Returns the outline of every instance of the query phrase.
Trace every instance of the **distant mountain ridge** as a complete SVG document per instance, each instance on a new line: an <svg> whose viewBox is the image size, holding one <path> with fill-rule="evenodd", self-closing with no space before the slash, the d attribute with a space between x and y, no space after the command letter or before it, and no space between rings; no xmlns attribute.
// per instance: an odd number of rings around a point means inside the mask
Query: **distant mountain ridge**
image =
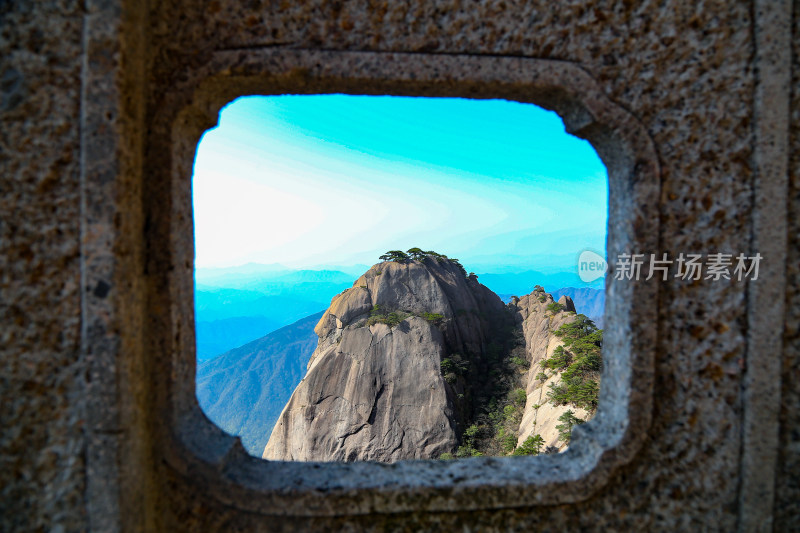
<svg viewBox="0 0 800 533"><path fill-rule="evenodd" d="M261 265L251 264L236 268L218 269L197 269L195 276L198 286L245 289L262 284L278 284L304 282L331 282L336 283L351 282L358 276L352 272L353 268L346 268L347 272L341 270L327 269L293 269L277 265Z"/></svg>
<svg viewBox="0 0 800 533"><path fill-rule="evenodd" d="M603 329L604 325L605 295L604 287L599 289L586 287L581 288L565 287L551 292L553 298L557 299L564 295L568 296L574 301L577 312L586 315L595 323L598 328Z"/></svg>
<svg viewBox="0 0 800 533"><path fill-rule="evenodd" d="M320 294L304 297L300 294L290 294L266 295L257 291L246 291L234 289L220 289L212 291L200 290L195 292L196 321L209 321L248 316L259 316L277 321L284 321L282 325L286 325L326 307L330 302L331 298L343 290L338 285L333 287L327 286L320 290Z"/></svg>
<svg viewBox="0 0 800 533"><path fill-rule="evenodd" d="M282 322L261 316L244 316L227 318L209 321L199 321L195 323L197 354L198 361L205 361L229 350L243 345L253 340L261 337L275 330L284 325Z"/></svg>
<svg viewBox="0 0 800 533"><path fill-rule="evenodd" d="M270 430L296 386L305 374L308 361L317 344L317 336L314 332L314 327L322 315L321 311L270 333L263 337L198 365L196 379L196 396L201 407L208 417L222 429L232 434L241 436L244 447L253 455L260 456L266 444Z"/></svg>
<svg viewBox="0 0 800 533"><path fill-rule="evenodd" d="M478 273L478 277L483 284L499 295L515 295L520 297L531 292L537 284L551 293L557 289L565 287L582 287L598 289L604 289L604 282L602 278L588 284L581 281L577 273L568 271L547 273L533 270L529 271L496 273L491 272L483 273Z"/></svg>
<svg viewBox="0 0 800 533"><path fill-rule="evenodd" d="M246 265L239 270L231 269L198 275L195 293L195 315L197 335L197 352L199 360L205 360L260 337L269 332L286 325L327 307L332 297L351 285L355 277L344 272L327 270L321 271L303 270L299 271L263 269L256 265Z"/></svg>

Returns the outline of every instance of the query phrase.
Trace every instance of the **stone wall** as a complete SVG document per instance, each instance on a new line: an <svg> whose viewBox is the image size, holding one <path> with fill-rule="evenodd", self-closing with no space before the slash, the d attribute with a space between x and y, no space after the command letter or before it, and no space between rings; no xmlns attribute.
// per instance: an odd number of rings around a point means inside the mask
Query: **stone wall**
<svg viewBox="0 0 800 533"><path fill-rule="evenodd" d="M785 335L782 381L780 424L780 443L777 474L775 518L776 530L781 527L791 531L800 528L800 480L797 474L800 470L800 396L800 149L800 52L800 1L795 0L793 6L792 29L792 52L791 107L789 141L790 150L789 167L788 223L789 244L788 248Z"/></svg>
<svg viewBox="0 0 800 533"><path fill-rule="evenodd" d="M85 528L87 518L84 501L86 491L84 449L85 366L81 347L80 207L82 12L77 2L61 5L3 4L0 8L0 78L2 127L0 131L0 180L0 315L2 319L0 351L0 393L3 405L0 416L0 530L33 530L59 524L67 530Z"/></svg>
<svg viewBox="0 0 800 533"><path fill-rule="evenodd" d="M800 1L634 2L561 1L305 2L168 0L156 2L0 2L0 162L3 176L0 200L0 362L0 530L136 530L199 531L344 529L633 530L800 531L800 226ZM660 200L650 216L659 221L658 252L761 252L765 257L758 283L676 282L661 283L651 308L656 314L652 421L636 454L591 490L549 505L465 505L459 488L429 492L442 510L429 510L410 493L395 510L342 506L335 517L313 512L288 514L223 502L206 482L220 475L219 492L232 483L212 466L183 457L193 450L174 447L184 434L201 443L222 438L189 414L192 380L174 385L189 392L172 397L171 369L193 376L191 362L175 350L192 348L191 316L181 316L179 299L191 299L191 284L166 272L191 272L191 219L184 216L190 197L170 179L178 152L192 151L196 138L180 133L213 126L208 117L183 112L204 105L201 85L210 80L232 97L255 90L237 67L209 69L220 58L263 51L280 58L282 52L363 53L377 63L396 54L424 54L431 70L458 55L549 59L572 64L588 75L607 98L635 117L648 133L659 159ZM387 73L384 79L340 78L338 88L367 94L401 90ZM275 83L296 90L325 90L309 70L298 69ZM453 94L490 96L493 91L443 79ZM434 85L405 84L417 94L442 94ZM496 493L509 496L519 487L511 481Z"/></svg>

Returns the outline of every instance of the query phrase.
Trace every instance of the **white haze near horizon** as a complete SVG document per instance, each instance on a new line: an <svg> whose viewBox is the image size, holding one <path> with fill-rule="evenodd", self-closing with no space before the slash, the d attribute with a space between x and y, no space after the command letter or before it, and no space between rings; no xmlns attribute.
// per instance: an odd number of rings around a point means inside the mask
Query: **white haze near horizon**
<svg viewBox="0 0 800 533"><path fill-rule="evenodd" d="M384 251L418 246L459 258L468 270L480 272L574 270L577 256L583 249L605 250L608 185L605 167L587 142L567 134L558 116L533 105L497 100L444 99L331 95L299 96L242 97L221 110L219 126L206 132L198 146L193 179L196 267L203 270L249 264L279 264L294 269L374 264Z"/></svg>

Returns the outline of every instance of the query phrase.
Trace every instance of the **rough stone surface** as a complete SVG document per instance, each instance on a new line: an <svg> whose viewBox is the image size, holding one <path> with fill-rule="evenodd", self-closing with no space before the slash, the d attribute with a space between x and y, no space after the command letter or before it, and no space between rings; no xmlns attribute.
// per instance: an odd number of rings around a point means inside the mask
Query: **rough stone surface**
<svg viewBox="0 0 800 533"><path fill-rule="evenodd" d="M0 247L0 395L3 407L0 411L0 521L0 531L45 530L60 526L64 530L78 530L86 526L85 494L86 488L83 421L85 368L80 348L81 308L79 257L80 243L80 171L81 9L76 2L43 5L3 3L0 7Z"/></svg>
<svg viewBox="0 0 800 533"><path fill-rule="evenodd" d="M660 220L659 251L669 253L749 252L755 213L772 216L773 206L754 203L754 185L760 178L753 128L756 88L763 82L752 28L766 13L793 24L790 41L776 44L792 48L791 129L775 133L790 144L790 190L777 193L788 202L789 213L787 275L782 381L763 393L780 407L780 438L775 473L773 531L800 531L799 438L800 225L800 133L798 2L645 1L602 4L594 0L539 1L327 2L228 1L86 2L0 2L0 159L3 193L0 197L0 315L2 319L0 530L99 530L224 531L371 530L734 531L755 508L739 506L742 458L754 452L743 446L744 382L753 354L746 351L749 294L744 283L668 280L658 292L652 421L636 458L613 473L602 488L558 505L443 512L403 510L424 508L434 493L399 495L396 512L374 512L350 500L335 517L269 516L222 499L235 486L206 484L228 467L191 463L171 447L176 433L201 436L204 443L224 438L190 423L164 427L174 410L165 392L176 355L162 337L191 339L191 316L183 317L172 294L191 302L191 252L177 258L167 251L180 245L191 251L191 197L173 188L165 173L173 166L172 150L192 151L196 138L172 138L173 102L192 100L193 79L219 50L292 49L428 54L445 59L455 54L551 59L574 64L596 81L605 96L634 115L652 140L660 159L660 201L650 215ZM361 79L349 82L352 92L381 93L395 86ZM519 487L509 484L483 496L510 500ZM162 203L185 213L163 222L156 216ZM176 289L159 272L186 271ZM137 301L148 301L148 315L129 311ZM292 79L294 91L309 79L298 70ZM141 264L129 259L144 249L147 260ZM180 117L212 127L205 117ZM235 82L235 68L221 75Z"/></svg>
<svg viewBox="0 0 800 533"><path fill-rule="evenodd" d="M436 458L443 453L455 451L459 436L458 408L454 403L458 385L446 383L440 361L454 353L461 354L465 362L480 357L490 336L490 317L505 313L501 299L448 261L438 261L429 257L422 261L384 262L372 267L354 283L352 288L335 297L315 328L320 341L308 364L308 372L296 389L275 426L263 454L264 459L281 460L346 461L363 460L390 462L406 459ZM394 327L379 322L371 325L367 321L375 305L383 313L398 312L408 316ZM435 325L418 315L424 313L441 315Z"/></svg>
<svg viewBox="0 0 800 533"><path fill-rule="evenodd" d="M790 151L789 162L788 229L787 287L786 298L785 348L783 360L781 403L781 427L776 486L775 519L774 531L800 531L800 443L800 148L800 70L800 1L795 0L793 8L792 29L792 66L789 147Z"/></svg>
<svg viewBox="0 0 800 533"><path fill-rule="evenodd" d="M503 307L502 301L488 289L473 279L467 279L453 263L426 258L423 263L412 261L403 263L387 262L376 265L355 281L352 288L335 297L315 328L320 342L309 362L309 368L313 367L318 356L338 341L345 327L353 325L360 320L366 320L374 305L387 312L393 311L441 314L443 318L443 332L446 340L454 349L477 353L483 349L489 324L484 315L498 313Z"/></svg>
<svg viewBox="0 0 800 533"><path fill-rule="evenodd" d="M550 294L536 292L523 296L514 303L516 317L524 335L526 356L530 366L523 379L527 396L527 400L518 432L518 445L521 445L530 435L539 434L544 440L544 446L564 450L567 444L558 440L559 431L555 427L560 423L557 418L568 410L572 410L575 416L583 420L587 420L592 416L586 410L571 406L553 406L548 400L549 385L560 382L559 374L542 367L542 361L551 357L558 346L563 346L563 342L553 333L563 325L572 322L575 318L575 306L570 297L563 295L558 301L565 309L557 312L548 311L547 307L555 301ZM541 372L547 374L548 378L544 380L536 379Z"/></svg>
<svg viewBox="0 0 800 533"><path fill-rule="evenodd" d="M338 348L331 349L322 354L298 387L278 420L263 454L264 459L283 460L347 461L364 460L391 462L404 459L434 458L456 446L457 438L452 407L449 402L440 368L444 344L440 332L423 319L413 316L392 329L383 324L345 330Z"/></svg>
<svg viewBox="0 0 800 533"><path fill-rule="evenodd" d="M423 262L385 262L372 267L347 290L335 297L315 328L320 341L309 362L308 371L283 410L262 456L269 460L394 462L399 460L438 458L443 452L454 452L466 423L459 424L459 402L455 397L483 383L470 384L471 379L487 382L486 372L474 372L463 380L447 382L441 361L456 354L471 364L477 364L487 342L495 341L486 316L500 323L511 312L524 340L524 354L531 366L518 379L527 392L527 401L517 432L519 446L531 435L540 434L546 448L563 451L568 445L559 440L558 417L571 409L578 418L587 421L595 414L573 406L555 406L547 401L548 385L560 382L560 375L541 366L563 342L553 332L576 319L574 304L569 296L560 296L561 311L547 308L556 302L550 294L535 292L516 299L505 310L498 298L472 278L467 278L451 263L428 259ZM370 325L366 322L374 305L386 312L393 311L412 313L394 328L380 323ZM443 318L434 326L413 313L439 313ZM541 371L550 375L545 381L536 378Z"/></svg>

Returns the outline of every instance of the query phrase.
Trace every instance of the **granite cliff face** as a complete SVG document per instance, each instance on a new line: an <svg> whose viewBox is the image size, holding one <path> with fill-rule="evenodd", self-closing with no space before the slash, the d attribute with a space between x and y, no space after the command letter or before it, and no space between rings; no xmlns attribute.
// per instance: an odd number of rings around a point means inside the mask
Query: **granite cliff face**
<svg viewBox="0 0 800 533"><path fill-rule="evenodd" d="M544 439L544 448L563 450L568 445L559 439L559 432L556 426L560 424L558 418L570 409L581 420L591 419L591 413L584 409L569 405L554 405L548 399L547 393L550 385L559 383L561 379L559 373L550 371L542 364L545 360L551 358L558 347L564 347L564 341L554 333L562 326L573 322L576 318L574 303L568 295L561 296L557 303L564 308L557 311L548 309L554 302L552 295L542 292L533 292L514 301L509 305L514 311L518 326L523 332L526 359L531 365L521 378L520 383L525 390L527 398L517 434L519 446L529 437L538 434ZM547 375L547 379L539 379L542 373Z"/></svg>
<svg viewBox="0 0 800 533"><path fill-rule="evenodd" d="M398 262L387 261L373 266L347 290L335 297L315 328L319 341L308 365L308 371L281 414L262 455L265 459L333 461L368 460L390 462L405 459L437 457L456 448L481 382L476 378L489 370L487 353L497 346L496 339L512 323L512 316L497 296L464 271L456 261L428 256L421 259Z"/></svg>
<svg viewBox="0 0 800 533"><path fill-rule="evenodd" d="M573 300L563 295L557 302L540 287L504 306L500 298L465 272L458 262L437 255L387 262L374 265L347 290L335 297L314 328L319 341L308 363L308 370L281 413L262 455L271 460L348 461L365 460L388 462L409 459L554 452L566 448L569 438L562 416L572 416L570 425L590 419L595 404L603 332L586 337L597 329L584 316L576 314ZM536 439L539 448L532 452L530 438ZM573 346L576 335L582 340ZM594 403L585 400L594 394Z"/></svg>

